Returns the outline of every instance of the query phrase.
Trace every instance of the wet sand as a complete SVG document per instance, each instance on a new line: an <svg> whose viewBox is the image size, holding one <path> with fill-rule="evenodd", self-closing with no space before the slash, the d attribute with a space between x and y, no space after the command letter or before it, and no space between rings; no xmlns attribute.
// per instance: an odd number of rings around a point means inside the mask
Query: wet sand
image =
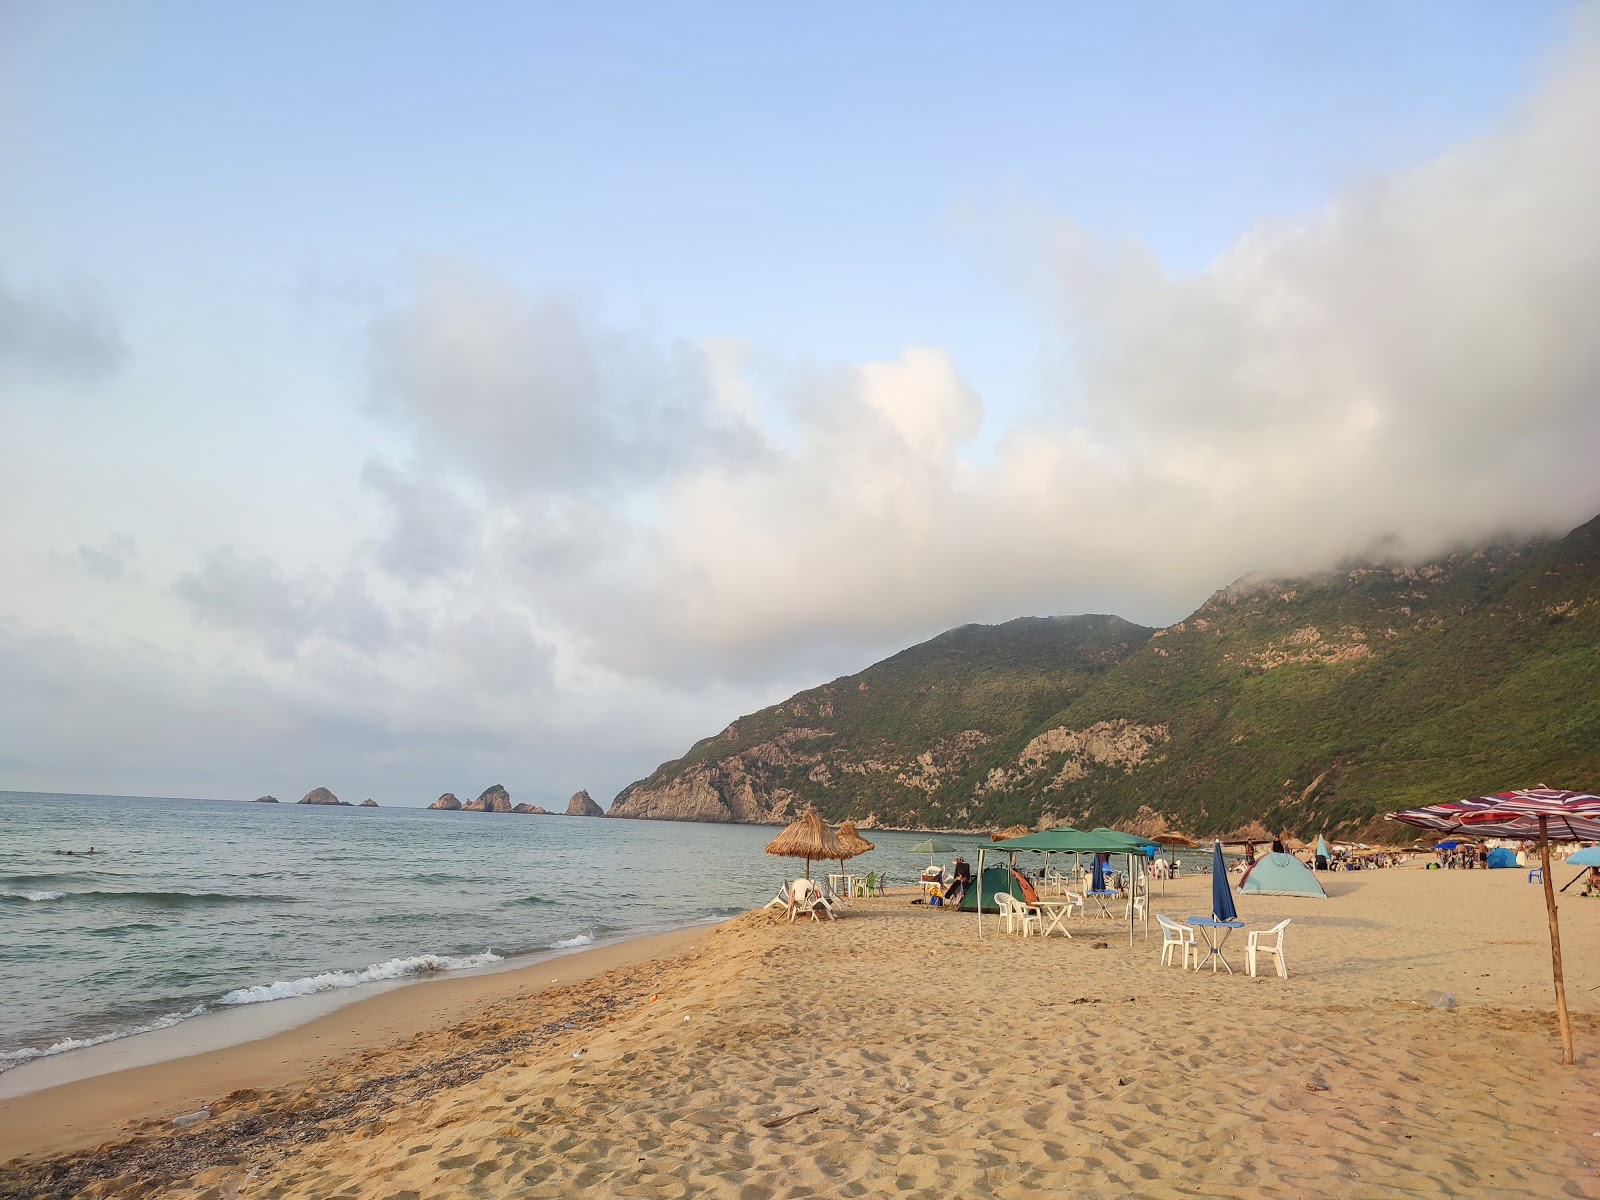
<svg viewBox="0 0 1600 1200"><path fill-rule="evenodd" d="M29 1154L0 1173L0 1195L244 1197L777 1196L959 1195L1113 1197L1600 1196L1600 901L1562 896L1563 943L1579 1063L1560 1066L1542 891L1521 873L1393 870L1324 876L1331 900L1240 896L1240 915L1258 929L1288 915L1289 978L1244 976L1242 933L1227 945L1236 976L1161 967L1159 930L1130 949L1117 922L1073 922L1074 940L1005 937L995 923L911 905L908 894L857 903L835 924L788 924L766 911L686 935L580 982L519 981L519 972L400 990L261 1043L74 1084L0 1106L0 1155ZM1155 909L1177 917L1208 910L1209 878L1189 877L1156 894ZM211 1119L174 1131L171 1116L213 1101ZM1453 993L1453 1010L1428 1006L1428 992Z"/></svg>

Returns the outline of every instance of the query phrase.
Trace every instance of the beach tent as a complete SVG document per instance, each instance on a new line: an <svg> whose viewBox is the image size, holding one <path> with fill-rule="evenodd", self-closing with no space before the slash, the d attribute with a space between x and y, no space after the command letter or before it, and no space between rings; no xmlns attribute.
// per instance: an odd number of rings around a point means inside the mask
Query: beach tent
<svg viewBox="0 0 1600 1200"><path fill-rule="evenodd" d="M977 912L980 896L986 913L993 914L1000 912L995 898L1000 894L1008 893L1018 900L1023 900L1022 890L1009 869L1003 866L985 866L981 878L981 887L975 879L974 885L966 889L959 906L961 912Z"/></svg>
<svg viewBox="0 0 1600 1200"><path fill-rule="evenodd" d="M1510 848L1500 847L1489 851L1487 861L1488 868L1492 869L1515 868L1519 866L1516 852Z"/></svg>
<svg viewBox="0 0 1600 1200"><path fill-rule="evenodd" d="M1245 872L1238 889L1241 893L1263 895L1328 897L1311 870L1289 853L1270 853L1259 860Z"/></svg>

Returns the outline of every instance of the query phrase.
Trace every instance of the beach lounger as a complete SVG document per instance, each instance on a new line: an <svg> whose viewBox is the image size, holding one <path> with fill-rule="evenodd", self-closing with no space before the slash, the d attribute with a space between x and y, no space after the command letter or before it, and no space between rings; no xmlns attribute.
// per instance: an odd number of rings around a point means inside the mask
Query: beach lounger
<svg viewBox="0 0 1600 1200"><path fill-rule="evenodd" d="M1246 949L1246 969L1249 976L1257 975L1257 954L1266 954L1274 957L1278 974L1287 979L1288 973L1283 946L1284 931L1292 919L1285 919L1266 931L1253 931L1248 934ZM1273 938L1275 934L1275 941L1269 946L1264 939Z"/></svg>

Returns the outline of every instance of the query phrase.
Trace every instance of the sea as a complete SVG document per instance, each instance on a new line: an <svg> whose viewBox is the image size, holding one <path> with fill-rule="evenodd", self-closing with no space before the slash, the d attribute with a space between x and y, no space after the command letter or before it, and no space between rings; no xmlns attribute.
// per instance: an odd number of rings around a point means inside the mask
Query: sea
<svg viewBox="0 0 1600 1200"><path fill-rule="evenodd" d="M354 997L378 984L528 963L603 943L716 922L765 903L804 863L763 854L776 829L765 827L191 799L0 792L0 1025L0 1071L229 1011L339 993ZM868 831L877 849L849 862L852 873L886 872L891 883L913 883L928 857L910 851L929 834ZM979 839L937 835L974 859Z"/></svg>

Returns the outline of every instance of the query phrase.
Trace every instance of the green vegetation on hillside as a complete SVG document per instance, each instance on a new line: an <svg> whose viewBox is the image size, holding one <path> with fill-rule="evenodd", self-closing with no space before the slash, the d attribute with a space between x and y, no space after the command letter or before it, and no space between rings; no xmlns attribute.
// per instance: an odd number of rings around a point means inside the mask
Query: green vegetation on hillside
<svg viewBox="0 0 1600 1200"><path fill-rule="evenodd" d="M872 819L886 825L976 829L1039 821L1177 827L1205 835L1256 822L1302 834L1360 828L1386 810L1515 786L1600 786L1600 521L1599 517L1562 539L1466 550L1427 566L1353 563L1312 579L1240 580L1168 630L1152 631L1111 617L1037 618L954 630L864 670L739 720L634 787L659 789L696 768L737 762L751 791L789 811L812 802L830 819Z"/></svg>

